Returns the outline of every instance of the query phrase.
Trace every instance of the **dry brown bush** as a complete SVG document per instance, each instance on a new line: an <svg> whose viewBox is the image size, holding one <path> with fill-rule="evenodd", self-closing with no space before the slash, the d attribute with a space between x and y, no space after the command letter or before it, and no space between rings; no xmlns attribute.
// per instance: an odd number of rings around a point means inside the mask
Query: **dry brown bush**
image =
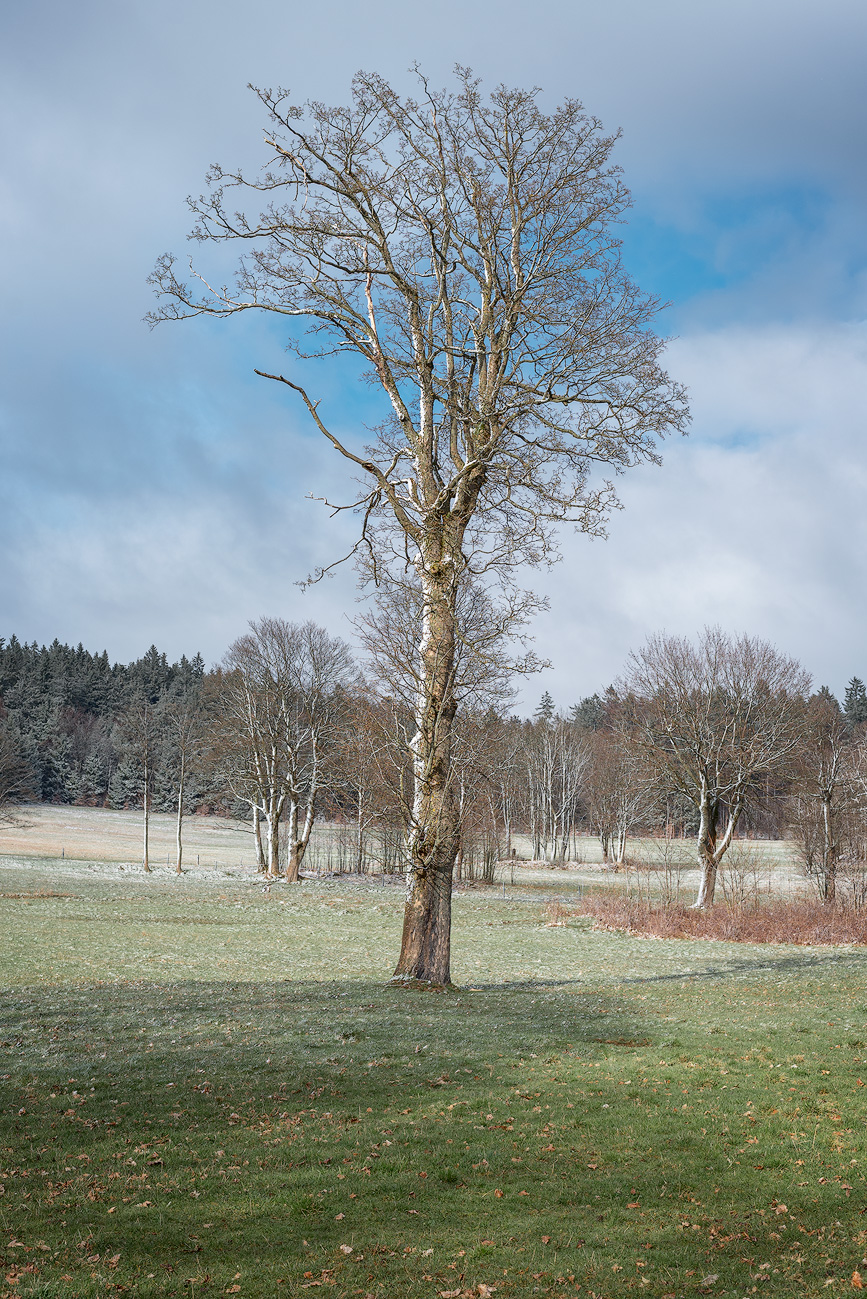
<svg viewBox="0 0 867 1299"><path fill-rule="evenodd" d="M814 900L783 901L770 900L748 910L717 906L711 909L697 910L682 906L659 907L619 892L591 894L572 910L572 914L592 916L595 928L625 931L636 935L661 938L699 938L739 942L814 945L867 944L867 914L824 905Z"/></svg>

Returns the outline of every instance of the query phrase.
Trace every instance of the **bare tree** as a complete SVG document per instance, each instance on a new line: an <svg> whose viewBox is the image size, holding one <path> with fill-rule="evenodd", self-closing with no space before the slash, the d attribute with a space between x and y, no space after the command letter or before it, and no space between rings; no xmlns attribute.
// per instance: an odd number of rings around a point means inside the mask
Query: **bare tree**
<svg viewBox="0 0 867 1299"><path fill-rule="evenodd" d="M698 850L701 878L696 908L712 906L718 867L731 843L747 799L760 776L776 772L793 758L803 735L805 698L811 680L801 665L761 639L745 636L733 637L716 627L705 629L695 645L683 638L660 634L650 637L644 647L630 656L623 689L630 694L635 736L644 746L662 781L691 800L699 813Z"/></svg>
<svg viewBox="0 0 867 1299"><path fill-rule="evenodd" d="M267 870L270 877L279 874L279 830L284 819L288 826L288 855L285 870L286 882L297 882L315 821L318 799L332 776L328 765L347 714L344 692L354 679L354 668L348 646L313 623L293 624L280 619L262 618L250 624L250 632L233 643L224 659L221 693L228 778L236 794L260 812L267 826Z"/></svg>
<svg viewBox="0 0 867 1299"><path fill-rule="evenodd" d="M581 796L590 825L599 838L605 863L612 854L617 868L625 862L628 835L648 814L651 802L648 786L646 766L642 762L633 739L621 725L588 733L586 740L589 758L581 789Z"/></svg>
<svg viewBox="0 0 867 1299"><path fill-rule="evenodd" d="M581 784L589 759L588 748L576 726L560 715L549 718L543 716L525 731L524 758L526 775L529 819L536 857L546 854L552 861L565 860L568 855L568 846L579 815Z"/></svg>
<svg viewBox="0 0 867 1299"><path fill-rule="evenodd" d="M37 797L33 769L24 756L18 737L3 715L3 706L0 702L0 822L18 822L19 816L16 809L23 803Z"/></svg>
<svg viewBox="0 0 867 1299"><path fill-rule="evenodd" d="M192 201L196 238L205 243L239 242L245 250L233 287L213 288L199 274L191 287L177 276L171 256L161 258L152 279L162 303L152 320L264 310L309 325L307 352L290 328L289 346L300 357L340 354L354 358L385 399L386 416L371 446L352 448L334 432L316 399L292 377L258 371L298 395L322 436L364 476L365 484L353 505L363 516L361 539L378 570L395 562L413 567L423 595L422 631L416 650L419 682L413 754L415 773L405 921L395 979L450 982L450 890L460 831L451 766L457 600L469 580L507 580L517 565L552 558L556 521L570 520L586 533L599 534L616 499L611 482L592 479L597 465L614 472L656 457L656 439L686 426L685 394L658 365L662 344L649 327L660 305L639 291L622 267L615 229L630 199L610 156L615 140L573 99L546 116L537 105L538 92L500 87L485 98L468 70L458 69L455 91L434 91L420 74L420 98L402 98L378 75L357 74L348 107L294 106L287 92L256 91L270 119L270 159L256 178L212 168L209 194ZM264 193L268 205L258 215L240 211L246 194L258 205Z"/></svg>
<svg viewBox="0 0 867 1299"><path fill-rule="evenodd" d="M131 757L136 761L140 775L140 788L143 812L142 833L142 864L145 872L150 874L149 853L149 826L153 778L160 725L157 708L145 694L139 694L133 698L119 718L119 728Z"/></svg>
<svg viewBox="0 0 867 1299"><path fill-rule="evenodd" d="M860 815L866 807L861 782L863 758L862 748L838 702L826 689L809 699L803 742L797 754L791 803L793 827L801 859L808 874L816 878L823 901L831 905L836 901L839 862L852 841L859 839Z"/></svg>
<svg viewBox="0 0 867 1299"><path fill-rule="evenodd" d="M177 777L176 849L176 872L179 876L183 871L183 840L182 833L188 780L197 763L206 731L206 720L202 710L201 695L187 691L183 696L166 699L161 710L162 722L175 753Z"/></svg>

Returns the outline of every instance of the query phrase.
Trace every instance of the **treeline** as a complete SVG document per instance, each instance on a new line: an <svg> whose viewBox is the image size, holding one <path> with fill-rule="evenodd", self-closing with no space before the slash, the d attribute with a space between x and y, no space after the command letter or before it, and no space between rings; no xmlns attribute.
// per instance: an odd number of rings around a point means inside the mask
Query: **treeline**
<svg viewBox="0 0 867 1299"><path fill-rule="evenodd" d="M854 676L841 703L825 688L813 693L802 667L763 642L710 629L696 642L654 636L634 655L620 682L560 713L547 693L530 719L505 711L503 690L487 699L479 682L455 720L450 791L460 813L455 876L492 881L496 864L513 856L517 834L529 838L533 858L557 863L581 857L581 837L593 833L614 868L627 862L630 840L640 835L696 838L704 904L712 903L717 869L737 836L788 837L824 900L835 901L842 881L856 905L867 905L867 688ZM48 648L0 640L0 802L43 801L144 809L146 858L149 809L177 811L179 870L184 813L208 809L250 820L263 873L298 879L317 819L333 822L331 865L339 870L403 870L421 771L415 749L413 678L409 666L362 673L347 646L314 624L262 618L231 646L220 666L207 672L200 655L171 664L155 647L128 666L56 642Z"/></svg>
<svg viewBox="0 0 867 1299"><path fill-rule="evenodd" d="M16 789L15 799L121 808L140 804L142 796L141 761L127 722L132 705L143 702L157 709L188 700L198 708L206 673L201 655L171 663L153 645L141 659L129 664L110 663L107 653L95 654L54 641L49 647L22 643L14 636L0 640L0 730L2 734L7 798ZM153 805L163 810L174 806L177 789L177 752L167 729L156 748L149 784Z"/></svg>

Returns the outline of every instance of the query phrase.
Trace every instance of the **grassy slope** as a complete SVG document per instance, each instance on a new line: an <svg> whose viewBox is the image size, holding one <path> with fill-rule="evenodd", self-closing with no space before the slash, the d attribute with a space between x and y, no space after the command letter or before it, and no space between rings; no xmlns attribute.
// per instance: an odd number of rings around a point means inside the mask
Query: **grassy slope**
<svg viewBox="0 0 867 1299"><path fill-rule="evenodd" d="M589 931L586 920L548 929L540 900L468 894L455 900L455 994L406 993L382 984L397 950L401 904L397 890L336 883L275 890L271 900L237 877L214 881L126 878L34 863L0 870L2 893L54 891L71 897L0 897L0 1157L3 1177L0 1293L37 1296L298 1295L321 1288L326 1295L434 1296L447 1291L522 1295L818 1295L848 1290L867 1248L863 1079L867 1082L865 953L651 941Z"/></svg>

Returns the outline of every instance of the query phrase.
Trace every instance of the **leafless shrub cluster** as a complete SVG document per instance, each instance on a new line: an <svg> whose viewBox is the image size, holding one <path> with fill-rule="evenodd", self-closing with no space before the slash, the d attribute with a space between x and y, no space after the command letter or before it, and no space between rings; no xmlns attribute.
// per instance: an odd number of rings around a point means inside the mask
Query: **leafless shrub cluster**
<svg viewBox="0 0 867 1299"><path fill-rule="evenodd" d="M697 909L681 905L666 907L617 891L593 892L572 909L572 914L592 917L597 928L625 931L646 937L665 938L701 938L737 942L814 945L867 944L867 912L823 905L819 899L786 901L772 900L748 907L720 907Z"/></svg>

